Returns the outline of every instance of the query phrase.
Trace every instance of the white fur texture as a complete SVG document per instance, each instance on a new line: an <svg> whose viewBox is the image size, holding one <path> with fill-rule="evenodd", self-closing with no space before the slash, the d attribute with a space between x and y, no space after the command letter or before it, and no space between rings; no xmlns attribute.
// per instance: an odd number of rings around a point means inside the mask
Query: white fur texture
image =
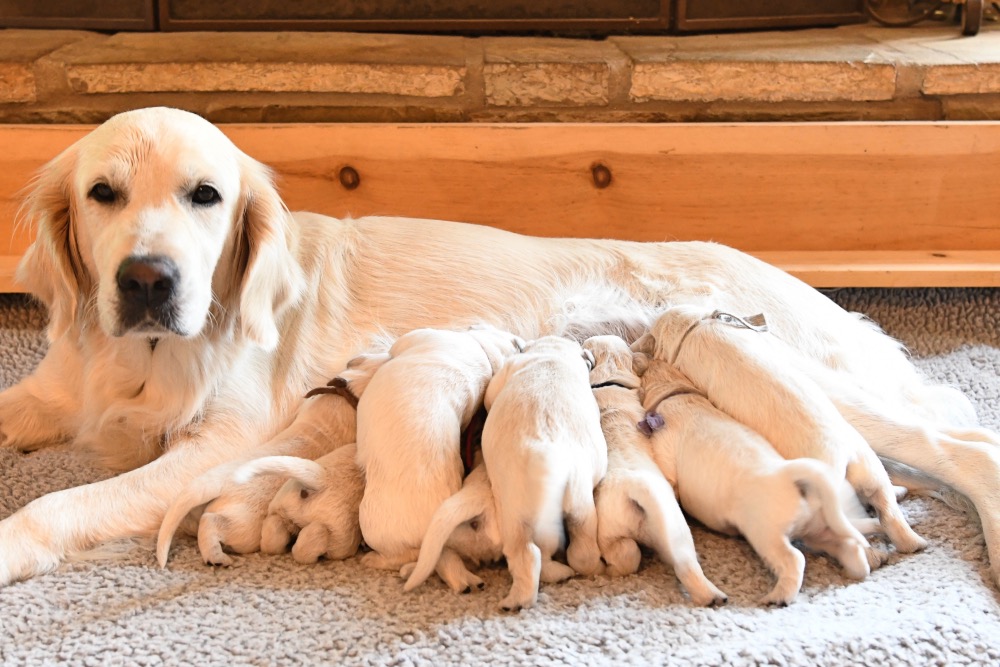
<svg viewBox="0 0 1000 667"><path fill-rule="evenodd" d="M608 463L607 473L594 492L598 518L598 542L608 575L622 576L638 572L641 557L639 544L655 549L660 558L672 567L694 603L702 606L723 604L727 596L706 578L698 561L692 535L673 490L654 460L651 439L639 431L638 424L645 416L639 393L641 381L633 369L633 354L624 340L616 336L604 335L587 339L582 347L592 352L595 362L590 378L601 415L601 425L607 443Z"/></svg>
<svg viewBox="0 0 1000 667"><path fill-rule="evenodd" d="M351 362L341 376L358 397L357 462L364 472L365 489L358 516L364 541L373 551L364 557L365 563L375 568L396 570L418 558L422 539L439 505L461 488L463 475L460 438L462 431L482 404L488 383L507 357L523 347L523 340L509 333L489 326L461 332L435 329L418 329L402 335L389 349L388 356L368 355ZM459 592L480 582L450 553L442 565L441 577Z"/></svg>
<svg viewBox="0 0 1000 667"><path fill-rule="evenodd" d="M578 343L554 335L529 342L522 353L511 357L488 384L485 401L488 412L482 435L482 450L496 500L500 523L502 547L514 584L499 606L508 611L531 607L537 601L539 581L556 582L578 573L593 575L601 569L593 491L607 470L607 447L601 430L600 414L588 381L592 355L584 352ZM562 543L564 519L569 536L568 567L551 559Z"/></svg>
<svg viewBox="0 0 1000 667"><path fill-rule="evenodd" d="M715 316L713 307L687 305L668 308L651 327L652 351L657 358L670 362L719 408L761 435L785 458L815 458L829 465L837 478L845 477L861 498L875 508L883 528L897 550L907 553L924 548L927 543L913 531L900 510L888 475L870 445L842 415L822 388L796 365L793 359L795 351L771 334L733 325Z"/></svg>
<svg viewBox="0 0 1000 667"><path fill-rule="evenodd" d="M826 552L838 560L852 578L863 579L869 574L868 542L845 516L837 489L839 480L828 464L812 459L784 460L762 436L715 407L680 373L666 361L651 359L643 375L643 407L660 415L666 425L652 434L654 458L675 487L684 510L709 527L720 532L743 535L777 578L774 588L760 601L765 604L787 605L793 601L801 588L806 558L790 542L797 539L813 550Z"/></svg>
<svg viewBox="0 0 1000 667"><path fill-rule="evenodd" d="M804 355L840 372L890 405L950 427L975 426L971 404L958 392L926 384L896 342L795 278L738 251L713 243L636 243L602 240L531 238L481 226L425 220L386 218L339 220L308 213L287 213L264 167L241 152L215 127L194 115L174 109L149 108L117 115L43 167L27 199L25 223L37 233L18 270L19 279L49 308L49 352L33 373L0 395L0 441L25 451L66 439L94 448L108 464L129 472L103 481L42 496L0 523L0 585L55 568L69 554L108 540L154 533L179 489L216 464L275 453L298 454L291 439L275 452L276 437L296 423L306 390L323 384L381 335L395 336L418 327L463 328L477 322L491 323L528 339L579 327L586 335L622 331L622 310L630 311L630 322L650 322L665 306L714 298L722 308L767 313L773 334ZM163 332L154 348L147 335L118 332L108 316L111 267L124 254L146 246L168 254L183 269L185 335ZM1000 451L945 441L934 445L909 440L878 451L969 492L982 518L995 578L1000 574ZM200 179L210 180L219 189L222 204L194 213L179 197ZM85 190L98 178L110 181L127 196L121 209L97 207ZM269 497L256 504L262 517ZM335 410L353 414L345 403Z"/></svg>

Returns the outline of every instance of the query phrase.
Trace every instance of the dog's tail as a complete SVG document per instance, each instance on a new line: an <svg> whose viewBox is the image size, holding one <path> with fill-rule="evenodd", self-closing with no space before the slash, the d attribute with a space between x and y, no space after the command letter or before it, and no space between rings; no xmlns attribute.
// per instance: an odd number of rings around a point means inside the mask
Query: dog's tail
<svg viewBox="0 0 1000 667"><path fill-rule="evenodd" d="M807 458L800 458L787 461L784 470L787 477L796 484L803 496L813 496L819 503L821 515L832 532L842 538L854 540L864 547L870 546L867 539L847 517L842 506L842 501L835 484L832 472L828 466L819 460Z"/></svg>
<svg viewBox="0 0 1000 667"><path fill-rule="evenodd" d="M276 456L258 458L248 462L239 467L231 476L234 483L243 484L258 476L272 474L285 476L295 480L307 490L316 491L325 487L327 483L325 469L317 462L309 459L292 456Z"/></svg>
<svg viewBox="0 0 1000 667"><path fill-rule="evenodd" d="M157 538L156 554L159 565L165 568L174 534L180 524L191 511L219 497L227 487L235 470L239 468L242 462L237 461L224 463L210 469L192 481L174 501L168 509L161 523Z"/></svg>
<svg viewBox="0 0 1000 667"><path fill-rule="evenodd" d="M467 484L443 502L435 512L422 541L417 563L404 585L404 591L411 591L423 583L435 569L448 540L456 529L462 524L484 514L487 510L483 502L485 497L478 489L474 489Z"/></svg>

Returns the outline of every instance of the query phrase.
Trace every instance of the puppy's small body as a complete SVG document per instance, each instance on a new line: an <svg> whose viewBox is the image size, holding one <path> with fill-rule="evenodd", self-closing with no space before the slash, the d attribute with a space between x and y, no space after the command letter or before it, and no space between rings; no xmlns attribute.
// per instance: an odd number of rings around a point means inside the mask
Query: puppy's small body
<svg viewBox="0 0 1000 667"><path fill-rule="evenodd" d="M597 336L584 341L583 348L593 354L595 361L590 378L601 415L601 423L608 449L608 471L594 493L598 517L598 542L609 576L619 576L636 573L641 559L639 544L655 548L661 559L671 565L693 601L701 606L725 603L726 595L706 578L698 561L692 536L673 490L654 460L650 438L639 430L638 425L645 416L639 394L641 382L633 370L633 354L624 340L616 336Z"/></svg>
<svg viewBox="0 0 1000 667"><path fill-rule="evenodd" d="M927 545L910 527L901 513L888 475L869 444L841 414L822 388L795 364L796 352L770 333L754 330L739 319L703 306L673 306L664 312L651 328L647 338L637 342L637 348L652 347L656 357L671 362L719 408L763 436L785 458L815 458L828 464L838 478L845 476L858 495L874 507L885 532L899 552L913 552Z"/></svg>
<svg viewBox="0 0 1000 667"><path fill-rule="evenodd" d="M774 587L761 601L768 604L787 604L793 601L802 586L805 558L790 542L797 538L810 548L828 553L839 561L849 576L862 580L871 571L866 554L867 540L845 517L837 490L837 479L828 465L813 459L784 460L761 435L716 408L685 377L664 360L651 359L643 376L644 409L658 414L666 425L653 432L653 452L659 466L676 487L683 509L710 528L728 534L742 534L778 578Z"/></svg>
<svg viewBox="0 0 1000 667"><path fill-rule="evenodd" d="M607 449L600 424L600 413L589 384L588 356L575 341L550 335L530 342L522 354L509 358L490 383L485 398L488 413L482 437L483 455L493 487L499 513L503 550L514 583L509 593L501 602L501 609L514 610L532 606L537 600L539 581L555 582L576 574L596 574L601 568L593 490L607 470ZM570 539L567 555L569 567L551 560L561 544L564 518Z"/></svg>
<svg viewBox="0 0 1000 667"><path fill-rule="evenodd" d="M512 334L492 328L476 328L461 332L421 328L402 335L390 348L388 356L363 356L341 375L358 397L357 460L365 475L365 490L359 513L362 536L373 552L365 556L365 563L372 567L398 570L401 566L417 560L422 539L438 506L462 486L463 470L460 448L460 433L482 403L487 385L506 356L516 353L524 342ZM463 567L460 560L449 555L439 573L453 589L461 591L480 582Z"/></svg>

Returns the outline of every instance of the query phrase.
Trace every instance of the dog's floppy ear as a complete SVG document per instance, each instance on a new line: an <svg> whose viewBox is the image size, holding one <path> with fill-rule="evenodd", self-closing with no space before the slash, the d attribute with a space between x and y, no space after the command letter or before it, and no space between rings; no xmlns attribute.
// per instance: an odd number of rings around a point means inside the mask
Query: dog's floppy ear
<svg viewBox="0 0 1000 667"><path fill-rule="evenodd" d="M74 226L75 205L71 190L71 182L76 163L76 150L71 147L42 167L30 188L20 214L21 220L35 227L35 240L27 250L17 269L17 280L46 305L49 314L48 337L52 342L66 332L74 320L89 283L78 248Z"/></svg>
<svg viewBox="0 0 1000 667"><path fill-rule="evenodd" d="M641 352L632 352L632 371L638 376L643 376L648 368L650 361L650 357L648 354Z"/></svg>
<svg viewBox="0 0 1000 667"><path fill-rule="evenodd" d="M653 355L655 350L655 340L651 333L648 332L644 334L631 344L630 349L634 352L640 352L649 355Z"/></svg>
<svg viewBox="0 0 1000 667"><path fill-rule="evenodd" d="M277 319L283 310L298 300L304 288L304 278L291 246L296 241L289 226L289 214L273 184L271 171L262 164L246 156L241 156L242 205L238 227L241 237L238 241L245 261L239 288L239 316L242 335L266 349L273 349L278 341Z"/></svg>

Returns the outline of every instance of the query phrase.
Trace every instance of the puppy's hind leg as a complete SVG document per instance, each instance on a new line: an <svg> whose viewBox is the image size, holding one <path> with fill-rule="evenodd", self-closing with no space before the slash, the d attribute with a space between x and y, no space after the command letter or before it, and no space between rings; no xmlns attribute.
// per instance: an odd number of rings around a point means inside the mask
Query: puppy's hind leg
<svg viewBox="0 0 1000 667"><path fill-rule="evenodd" d="M603 569L598 541L598 517L593 495L593 483L573 480L567 486L564 508L569 542L566 555L568 563L573 570L586 576L598 575Z"/></svg>
<svg viewBox="0 0 1000 667"><path fill-rule="evenodd" d="M197 536L198 546L203 559L206 564L227 567L232 565L233 559L223 551L223 535L225 535L228 528L228 523L222 515L210 512L206 512L201 515Z"/></svg>
<svg viewBox="0 0 1000 667"><path fill-rule="evenodd" d="M848 465L846 473L847 480L863 499L873 507L886 534L899 552L910 553L924 549L927 545L926 541L914 532L905 519L896 499L894 488L882 464L870 449L862 453L862 461L853 462Z"/></svg>
<svg viewBox="0 0 1000 667"><path fill-rule="evenodd" d="M441 553L435 569L438 575L453 592L466 595L474 590L482 590L485 586L483 580L468 570L461 558L455 551L449 548L444 548Z"/></svg>
<svg viewBox="0 0 1000 667"><path fill-rule="evenodd" d="M662 560L673 567L675 574L688 593L692 601L699 606L718 606L727 602L728 596L713 584L705 575L698 560L692 534L671 487L664 477L649 477L634 489L634 501L646 512L645 529L649 537L650 545L654 547Z"/></svg>
<svg viewBox="0 0 1000 667"><path fill-rule="evenodd" d="M539 582L542 568L542 550L529 539L529 528L522 524L510 528L504 527L504 543L503 550L513 582L508 594L500 603L500 608L505 611L516 611L533 606L537 602Z"/></svg>
<svg viewBox="0 0 1000 667"><path fill-rule="evenodd" d="M786 606L794 600L802 586L805 564L805 556L792 545L787 536L782 532L781 527L761 523L755 526L741 527L744 536L757 553L777 578L777 582L770 592L760 600L761 604L782 606ZM762 517L768 513L762 512Z"/></svg>

